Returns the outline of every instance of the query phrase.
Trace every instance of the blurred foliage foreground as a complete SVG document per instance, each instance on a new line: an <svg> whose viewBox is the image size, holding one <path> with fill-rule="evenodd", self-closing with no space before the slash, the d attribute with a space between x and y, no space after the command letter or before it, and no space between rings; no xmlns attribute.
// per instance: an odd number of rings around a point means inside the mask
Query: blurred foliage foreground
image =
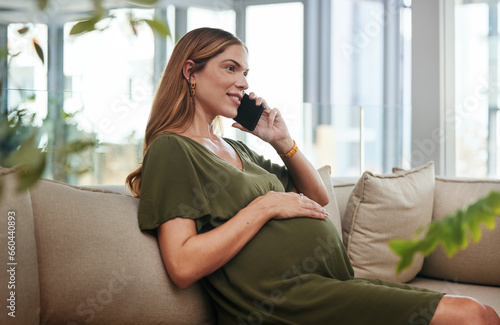
<svg viewBox="0 0 500 325"><path fill-rule="evenodd" d="M465 249L470 242L468 232L476 244L482 238L481 226L482 224L490 230L494 230L496 221L495 218L500 215L500 191L491 191L489 195L471 204L465 208L454 212L448 215L444 219L434 221L428 226L423 229L419 229L416 234L417 237L427 231L423 237L419 239L407 240L393 240L389 242L389 246L400 258L397 268L397 272L399 273L411 265L415 254L420 253L427 256L435 250L439 244L442 244L448 257L451 257L461 249Z"/></svg>
<svg viewBox="0 0 500 325"><path fill-rule="evenodd" d="M30 113L25 109L15 108L1 114L0 119L0 167L13 167L19 164L17 190L22 191L34 185L48 167L48 159L52 166L58 167L58 171L52 174L53 178L64 181L67 173L82 173L87 171L90 166L82 170L75 170L71 165L70 155L78 154L98 144L95 138L85 139L79 139L72 141L55 141L55 135L61 132L49 132L54 129L53 123L45 119L40 127L34 124L35 114ZM70 122L72 116L65 113L56 129L65 130L74 127ZM0 181L0 196L2 193L3 185Z"/></svg>
<svg viewBox="0 0 500 325"><path fill-rule="evenodd" d="M19 192L35 184L40 177L45 174L54 179L67 182L67 174L81 174L92 168L92 163L83 164L86 168L81 168L82 164L78 163L76 170L72 163L71 155L79 154L88 149L97 145L96 137L92 134L82 138L75 125L71 121L74 114L68 114L61 108L49 103L51 111L60 111L55 115L60 117L56 119L44 119L42 125L38 126L34 123L35 117L29 110L18 107L6 109L2 108L7 100L2 84L7 75L8 68L4 65L10 56L10 61L21 53L9 53L8 49L0 48L0 148L0 167L11 167L22 164L17 173L19 178L18 187ZM78 22L71 29L70 36L76 36L90 32L103 30L107 27L97 27L99 23L109 21L115 18L104 6L103 0L92 0L93 8L89 13L89 17ZM142 24L147 24L155 33L164 37L171 37L169 27L166 21L156 16L151 19L136 18L131 9L128 16L128 21L133 32L137 37L137 28ZM42 64L45 64L45 56L38 40L33 36L32 42L35 52ZM158 0L130 0L129 3L136 6L153 8ZM38 8L41 13L48 8L50 0L37 0ZM17 31L19 35L24 36L28 35L32 24L28 23ZM74 138L74 134L80 135L78 139L72 141L68 140ZM0 181L0 197L2 188Z"/></svg>

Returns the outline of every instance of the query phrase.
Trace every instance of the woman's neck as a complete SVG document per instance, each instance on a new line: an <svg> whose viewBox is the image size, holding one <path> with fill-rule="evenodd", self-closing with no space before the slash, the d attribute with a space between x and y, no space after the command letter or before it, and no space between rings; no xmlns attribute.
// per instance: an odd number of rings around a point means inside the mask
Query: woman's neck
<svg viewBox="0 0 500 325"><path fill-rule="evenodd" d="M217 137L213 131L213 127L205 122L197 122L195 119L192 124L184 131L179 134L192 138L206 138L212 140L216 139Z"/></svg>
<svg viewBox="0 0 500 325"><path fill-rule="evenodd" d="M191 138L205 139L209 139L213 141L219 138L215 134L213 128L213 123L215 119L215 116L210 116L200 107L196 107L195 115L190 125L186 130L181 133L182 135L187 136Z"/></svg>

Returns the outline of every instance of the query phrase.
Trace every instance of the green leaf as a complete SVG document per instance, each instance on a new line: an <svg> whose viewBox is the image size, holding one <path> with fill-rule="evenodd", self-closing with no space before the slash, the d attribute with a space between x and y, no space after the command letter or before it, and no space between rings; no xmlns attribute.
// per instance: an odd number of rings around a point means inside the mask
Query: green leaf
<svg viewBox="0 0 500 325"><path fill-rule="evenodd" d="M67 155L81 152L89 148L93 147L97 145L97 142L94 140L78 140L69 143L58 149L58 153L63 155Z"/></svg>
<svg viewBox="0 0 500 325"><path fill-rule="evenodd" d="M74 25L70 31L70 35L74 36L79 35L95 30L95 25L97 21L94 17L90 19L81 21Z"/></svg>
<svg viewBox="0 0 500 325"><path fill-rule="evenodd" d="M401 259L397 266L397 270L398 274L401 270L408 268L412 263L414 254L416 254L418 250L417 249L417 241L396 240L392 240L389 244L390 248L398 255L401 256Z"/></svg>
<svg viewBox="0 0 500 325"><path fill-rule="evenodd" d="M46 153L38 148L39 137L37 132L32 132L30 136L21 144L17 151L13 152L7 159L7 164L12 166L20 164L24 165L19 172L18 177L18 183L17 190L20 191L24 190L35 184L42 174L46 165Z"/></svg>
<svg viewBox="0 0 500 325"><path fill-rule="evenodd" d="M158 0L129 0L128 2L137 4L147 6L151 6L157 3Z"/></svg>
<svg viewBox="0 0 500 325"><path fill-rule="evenodd" d="M34 185L40 178L46 166L46 153L39 151L38 155L36 156L34 160L30 161L27 165L26 169L18 174L18 185L16 190L19 192L23 191Z"/></svg>
<svg viewBox="0 0 500 325"><path fill-rule="evenodd" d="M499 191L495 191L491 193L490 194L489 196L485 198L485 201L487 201L486 205L493 210L493 214L498 215L496 216L500 215L500 193Z"/></svg>
<svg viewBox="0 0 500 325"><path fill-rule="evenodd" d="M37 132L32 132L23 142L16 151L15 151L8 157L6 161L8 165L12 166L16 165L20 163L29 163L29 162L37 159L37 157L41 151L38 147L38 142L39 140Z"/></svg>
<svg viewBox="0 0 500 325"><path fill-rule="evenodd" d="M451 257L459 251L464 249L469 245L468 233L470 233L474 242L478 242L481 237L481 224L485 225L490 230L494 229L496 224L496 216L500 215L500 191L491 191L488 196L478 200L464 209L458 210L448 215L443 219L431 222L424 237L420 239L406 240L397 239L389 241L389 246L394 253L400 257L400 261L396 267L396 272L399 273L410 266L413 260L415 254L420 253L427 256L434 251L439 244L442 244L448 256Z"/></svg>
<svg viewBox="0 0 500 325"><path fill-rule="evenodd" d="M36 52L38 56L42 62L43 65L44 63L44 56L43 51L39 44L38 43L34 38L33 40L33 44L35 48Z"/></svg>
<svg viewBox="0 0 500 325"><path fill-rule="evenodd" d="M48 4L48 1L50 0L38 0L38 8L43 11L44 10L45 10Z"/></svg>
<svg viewBox="0 0 500 325"><path fill-rule="evenodd" d="M168 26L167 22L153 18L155 19L151 20L146 19L144 20L150 27L152 29L161 35L166 37L171 35L170 32L169 26Z"/></svg>
<svg viewBox="0 0 500 325"><path fill-rule="evenodd" d="M27 26L25 26L21 28L16 31L22 36L26 35L29 31L29 27Z"/></svg>
<svg viewBox="0 0 500 325"><path fill-rule="evenodd" d="M131 24L131 28L133 32L134 36L138 37L136 36L138 36L137 25L135 24Z"/></svg>

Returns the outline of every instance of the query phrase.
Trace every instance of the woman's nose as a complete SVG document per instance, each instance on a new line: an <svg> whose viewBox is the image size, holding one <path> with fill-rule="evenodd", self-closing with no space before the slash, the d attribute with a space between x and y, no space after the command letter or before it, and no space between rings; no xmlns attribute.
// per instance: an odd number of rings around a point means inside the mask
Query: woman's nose
<svg viewBox="0 0 500 325"><path fill-rule="evenodd" d="M236 85L237 87L242 89L245 90L249 88L249 86L246 77L247 76L241 75L238 79L236 83Z"/></svg>

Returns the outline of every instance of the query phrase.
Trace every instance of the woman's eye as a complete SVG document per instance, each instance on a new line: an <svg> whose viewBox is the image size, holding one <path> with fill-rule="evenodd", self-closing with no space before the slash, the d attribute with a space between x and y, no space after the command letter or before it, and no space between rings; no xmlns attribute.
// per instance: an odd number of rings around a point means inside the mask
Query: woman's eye
<svg viewBox="0 0 500 325"><path fill-rule="evenodd" d="M235 70L234 66L229 66L227 67L226 68L226 69L232 72L236 71Z"/></svg>

